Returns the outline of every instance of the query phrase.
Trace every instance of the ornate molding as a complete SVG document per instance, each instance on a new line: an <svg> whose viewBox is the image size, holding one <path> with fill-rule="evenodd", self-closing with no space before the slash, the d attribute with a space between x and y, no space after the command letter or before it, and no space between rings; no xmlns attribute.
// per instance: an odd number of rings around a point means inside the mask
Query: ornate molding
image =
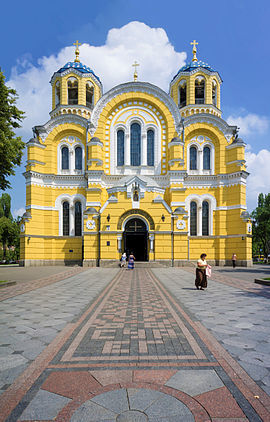
<svg viewBox="0 0 270 422"><path fill-rule="evenodd" d="M93 127L97 128L99 118L102 111L106 104L113 99L119 95L134 92L139 92L146 93L152 95L162 101L169 110L174 120L175 128L179 133L181 124L180 125L181 117L178 108L170 96L164 91L158 87L149 83L141 82L128 82L130 83L121 84L113 88L101 97L94 108L90 120Z"/></svg>
<svg viewBox="0 0 270 422"><path fill-rule="evenodd" d="M117 228L117 230L121 230L122 229L122 225L125 219L130 216L133 215L136 217L136 215L139 215L143 217L147 220L149 224L150 230L155 230L155 226L154 221L150 215L146 212L143 210L137 209L133 209L126 212L121 215L118 221Z"/></svg>
<svg viewBox="0 0 270 422"><path fill-rule="evenodd" d="M217 116L212 115L208 113L198 113L200 114L191 115L186 117L184 121L185 128L191 125L194 125L198 123L204 123L215 126L217 128L222 132L227 140L228 143L234 134L236 129L237 129L237 126L230 126L226 121L221 118Z"/></svg>
<svg viewBox="0 0 270 422"><path fill-rule="evenodd" d="M45 142L45 140L49 134L54 128L64 124L66 123L79 125L84 128L87 129L88 125L88 120L82 116L70 114L65 114L58 116L51 119L45 124L40 126L36 126L32 129L36 131L36 132L43 142Z"/></svg>

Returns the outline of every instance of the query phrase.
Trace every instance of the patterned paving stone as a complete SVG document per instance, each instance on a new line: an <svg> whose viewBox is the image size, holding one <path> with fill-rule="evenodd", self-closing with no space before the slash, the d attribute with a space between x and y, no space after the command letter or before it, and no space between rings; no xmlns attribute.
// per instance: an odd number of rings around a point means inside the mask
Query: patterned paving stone
<svg viewBox="0 0 270 422"><path fill-rule="evenodd" d="M224 384L214 370L191 370L181 369L167 381L165 385L175 388L184 392L192 396L204 393L224 386Z"/></svg>
<svg viewBox="0 0 270 422"><path fill-rule="evenodd" d="M35 397L32 401L27 407L24 411L18 421L29 420L34 420L39 421L46 420L50 420L55 418L60 410L70 401L69 399L46 391L41 390L37 393Z"/></svg>
<svg viewBox="0 0 270 422"><path fill-rule="evenodd" d="M182 269L160 269L156 272L162 283L147 269L136 269L130 272L104 269L92 269L65 280L3 301L0 305L8 322L8 329L2 319L6 344L2 343L8 355L23 357L32 352L34 361L19 366L27 369L12 383L0 370L0 387L3 392L0 402L3 422L12 422L18 420L30 422L41 420L92 422L146 422L205 422L211 419L216 422L220 419L239 422L250 420L254 422L270 420L270 399L261 388L268 392L269 385L267 352L267 330L257 330L267 319L267 298L262 295L258 298L255 294L226 284L212 283L203 294L190 287L194 283L193 276ZM232 357L233 354L239 363L245 354L248 359L263 358L258 368L262 368L257 384ZM50 420L43 407L42 396L47 404L52 401L53 416ZM255 364L248 361L245 366L250 370L255 370ZM32 347L23 347L25 335L31 337L27 341ZM255 314L251 307L255 298ZM51 343L46 348L45 340ZM9 371L17 371L16 366Z"/></svg>

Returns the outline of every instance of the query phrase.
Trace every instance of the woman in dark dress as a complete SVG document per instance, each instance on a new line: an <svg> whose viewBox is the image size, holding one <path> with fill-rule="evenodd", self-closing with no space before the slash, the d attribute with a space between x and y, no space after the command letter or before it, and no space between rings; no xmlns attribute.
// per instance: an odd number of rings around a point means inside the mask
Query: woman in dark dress
<svg viewBox="0 0 270 422"><path fill-rule="evenodd" d="M207 289L207 284L206 267L207 267L206 256L207 256L204 252L203 254L201 254L200 258L197 262L196 274L195 285L197 289L204 290L206 287Z"/></svg>

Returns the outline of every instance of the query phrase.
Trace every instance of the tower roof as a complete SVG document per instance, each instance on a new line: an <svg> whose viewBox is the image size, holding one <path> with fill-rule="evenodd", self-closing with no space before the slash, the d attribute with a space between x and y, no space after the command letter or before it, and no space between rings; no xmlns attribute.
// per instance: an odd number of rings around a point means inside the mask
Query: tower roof
<svg viewBox="0 0 270 422"><path fill-rule="evenodd" d="M173 78L172 81L181 73L188 72L196 71L198 69L203 69L209 72L213 72L218 74L219 75L217 71L212 68L209 64L201 60L198 60L196 55L197 51L196 45L198 44L195 40L189 44L193 45L193 57L192 61L181 67L177 73Z"/></svg>
<svg viewBox="0 0 270 422"><path fill-rule="evenodd" d="M74 62L68 62L56 72L54 73L62 73L69 69L74 69L84 74L88 73L93 75L101 82L99 78L94 72L91 68L81 63L82 62L78 62L72 61Z"/></svg>

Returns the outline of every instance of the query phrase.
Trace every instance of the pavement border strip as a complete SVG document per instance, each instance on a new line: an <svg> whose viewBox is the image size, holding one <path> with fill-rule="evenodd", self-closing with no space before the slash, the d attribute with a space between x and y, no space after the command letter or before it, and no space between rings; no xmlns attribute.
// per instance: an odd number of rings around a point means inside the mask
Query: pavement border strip
<svg viewBox="0 0 270 422"><path fill-rule="evenodd" d="M86 270L86 268L80 267L76 267L72 270L64 271L60 273L34 280L29 281L24 283L22 282L13 286L2 288L0 296L0 302L16 296L47 286L56 282L61 281L67 278L69 278L77 274Z"/></svg>
<svg viewBox="0 0 270 422"><path fill-rule="evenodd" d="M72 361L72 356L74 352L80 343L85 334L89 328L89 327L98 314L100 310L109 299L109 295L116 285L120 282L124 275L124 272L119 271L113 279L100 295L85 312L76 323L76 329L80 325L91 312L98 302L98 306L87 322L79 332L74 339L67 350L66 350L61 359L61 361Z"/></svg>
<svg viewBox="0 0 270 422"><path fill-rule="evenodd" d="M212 353L213 355L232 381L263 420L270 420L270 399L269 397L246 372L231 356L221 345L200 321L193 321L180 306L176 301L176 306L181 314L183 314L202 340ZM153 276L161 286L166 295L166 289L153 273ZM260 397L258 399L254 396Z"/></svg>
<svg viewBox="0 0 270 422"><path fill-rule="evenodd" d="M6 391L1 394L0 399L0 407L1 411L0 418L0 422L4 422L6 419L19 403L27 392L57 354L69 338L80 323L92 309L100 298L100 297L97 297L92 304L76 323L68 323L63 329L55 338L41 353L17 378ZM101 293L101 297L106 293L117 280L119 278L120 270L113 278Z"/></svg>
<svg viewBox="0 0 270 422"><path fill-rule="evenodd" d="M270 398L265 391L261 389L258 385L246 372L231 356L220 344L215 338L200 322L196 322L198 334L205 339L206 344L212 351L220 365L226 372L237 387L242 393L263 420L270 420Z"/></svg>

